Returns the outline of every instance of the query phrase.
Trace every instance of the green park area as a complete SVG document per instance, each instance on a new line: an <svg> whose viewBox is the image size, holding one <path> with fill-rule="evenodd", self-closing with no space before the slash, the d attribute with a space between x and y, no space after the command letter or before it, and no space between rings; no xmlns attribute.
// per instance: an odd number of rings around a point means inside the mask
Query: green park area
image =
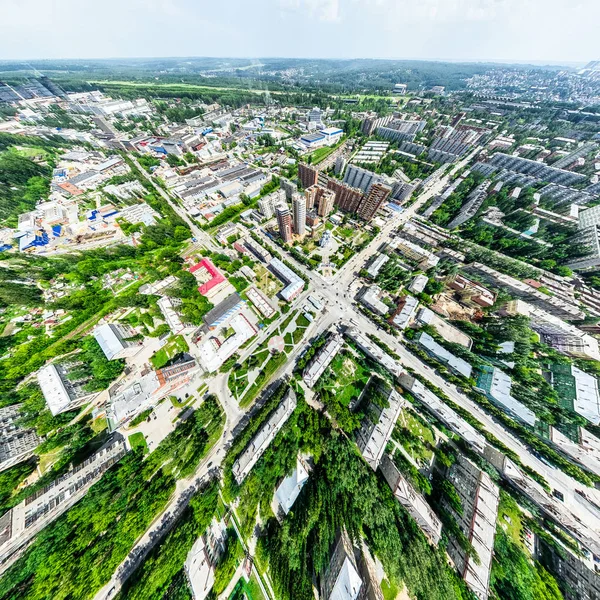
<svg viewBox="0 0 600 600"><path fill-rule="evenodd" d="M407 409L403 409L400 415L393 432L393 439L397 441L415 461L419 465L424 466L429 465L434 453L433 449L436 443L435 436L433 430L422 417Z"/></svg>
<svg viewBox="0 0 600 600"><path fill-rule="evenodd" d="M171 336L165 345L150 358L150 361L155 368L159 369L167 365L174 358L178 355L189 351L189 347L182 335L177 335L175 336Z"/></svg>
<svg viewBox="0 0 600 600"><path fill-rule="evenodd" d="M140 431L129 436L128 439L131 447L134 451L136 448L140 448L143 450L144 454L148 452L148 449L145 437Z"/></svg>

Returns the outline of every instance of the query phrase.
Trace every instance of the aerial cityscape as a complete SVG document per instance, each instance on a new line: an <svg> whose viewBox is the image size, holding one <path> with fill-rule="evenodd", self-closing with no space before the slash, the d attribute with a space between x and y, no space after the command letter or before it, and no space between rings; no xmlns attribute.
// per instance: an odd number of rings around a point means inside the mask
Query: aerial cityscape
<svg viewBox="0 0 600 600"><path fill-rule="evenodd" d="M58 58L35 49L41 59L0 58L0 600L600 600L600 60L539 63L533 54L522 61L403 60L388 58ZM288 13L303 7L319 27L344 27L343 3L281 2Z"/></svg>

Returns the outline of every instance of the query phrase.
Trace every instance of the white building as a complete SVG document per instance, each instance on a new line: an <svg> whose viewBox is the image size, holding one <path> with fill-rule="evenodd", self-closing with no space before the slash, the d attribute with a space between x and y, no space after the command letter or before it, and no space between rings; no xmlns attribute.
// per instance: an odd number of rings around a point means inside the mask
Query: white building
<svg viewBox="0 0 600 600"><path fill-rule="evenodd" d="M386 315L391 310L385 303L380 300L383 295L383 291L376 285L372 285L364 287L359 297L360 302L375 313L382 316Z"/></svg>
<svg viewBox="0 0 600 600"><path fill-rule="evenodd" d="M185 563L185 569L194 600L203 600L209 595L214 583L214 571L219 559L225 550L226 528L224 523L213 518L211 524L203 535L198 538L188 553Z"/></svg>
<svg viewBox="0 0 600 600"><path fill-rule="evenodd" d="M113 360L135 356L142 348L142 343L130 340L136 335L136 331L127 325L110 323L102 325L96 327L93 333L94 337L100 346L105 355L108 360Z"/></svg>
<svg viewBox="0 0 600 600"><path fill-rule="evenodd" d="M417 294L423 292L428 282L428 277L423 274L418 274L413 280L408 287L409 292Z"/></svg>
<svg viewBox="0 0 600 600"><path fill-rule="evenodd" d="M271 506L274 514L279 518L283 515L287 515L298 497L302 489L309 479L308 464L307 466L300 456L298 457L296 466L290 475L284 478L277 488Z"/></svg>
<svg viewBox="0 0 600 600"><path fill-rule="evenodd" d="M66 376L66 371L59 365L50 364L40 369L37 375L37 380L50 412L55 416L63 412L77 408L90 401L95 394L91 394L87 393L73 385Z"/></svg>
<svg viewBox="0 0 600 600"><path fill-rule="evenodd" d="M367 415L363 420L356 436L357 445L363 456L372 469L376 472L399 415L403 402L401 397L394 389L385 387L383 383L376 383L373 378L368 385L377 385L380 392L387 395L388 406L382 408L372 401L367 411Z"/></svg>
<svg viewBox="0 0 600 600"><path fill-rule="evenodd" d="M298 236L303 237L306 232L306 198L303 194L295 193L292 198L293 225L294 233Z"/></svg>
<svg viewBox="0 0 600 600"><path fill-rule="evenodd" d="M337 334L333 334L328 340L326 344L321 348L305 368L303 374L303 378L306 384L312 388L317 382L321 376L343 346L343 338Z"/></svg>
<svg viewBox="0 0 600 600"><path fill-rule="evenodd" d="M413 296L408 295L402 298L392 319L392 324L400 329L405 329L413 319L419 305L419 301Z"/></svg>
<svg viewBox="0 0 600 600"><path fill-rule="evenodd" d="M304 287L304 280L300 277L291 269L278 258L273 258L269 264L270 267L276 275L286 283L286 286L280 293L283 299L290 302L298 296Z"/></svg>
<svg viewBox="0 0 600 600"><path fill-rule="evenodd" d="M244 480L261 457L264 452L285 424L294 411L297 405L297 400L296 395L293 389L289 388L278 406L268 419L262 426L245 449L236 460L233 465L232 470L233 475L238 484Z"/></svg>
<svg viewBox="0 0 600 600"><path fill-rule="evenodd" d="M381 471L395 496L417 523L425 535L433 545L437 545L441 539L442 523L422 495L418 493L402 475L389 455L385 454L381 458L380 467Z"/></svg>
<svg viewBox="0 0 600 600"><path fill-rule="evenodd" d="M229 315L228 318L219 324L221 330L225 329L232 332L226 339L222 340L216 335L212 335L206 336L198 346L198 354L201 364L206 371L210 373L214 372L246 342L256 334L257 330L244 314L241 309Z"/></svg>

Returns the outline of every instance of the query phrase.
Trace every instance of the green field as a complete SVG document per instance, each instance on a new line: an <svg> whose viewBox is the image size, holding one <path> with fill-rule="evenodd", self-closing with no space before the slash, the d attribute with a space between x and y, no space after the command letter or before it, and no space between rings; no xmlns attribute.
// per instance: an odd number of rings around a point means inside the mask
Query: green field
<svg viewBox="0 0 600 600"><path fill-rule="evenodd" d="M358 398L365 387L370 377L370 372L353 360L350 354L339 352L329 367L330 376L330 380L325 387L335 394L337 399L341 405L348 407L354 399Z"/></svg>
<svg viewBox="0 0 600 600"><path fill-rule="evenodd" d="M310 155L311 159L311 164L315 165L323 161L324 159L335 151L336 147L332 146L330 147L322 147L317 149Z"/></svg>
<svg viewBox="0 0 600 600"><path fill-rule="evenodd" d="M435 436L433 430L420 421L411 410L403 409L398 419L393 435L394 439L399 443L418 464L425 465L429 464L433 456L433 451L431 448L435 446Z"/></svg>
<svg viewBox="0 0 600 600"><path fill-rule="evenodd" d="M178 335L176 336L172 336L166 344L150 358L150 361L155 368L159 369L167 365L169 361L179 354L190 351L188 345L183 336Z"/></svg>
<svg viewBox="0 0 600 600"><path fill-rule="evenodd" d="M139 447L142 448L145 454L148 453L148 447L146 442L145 437L140 431L129 436L128 439L132 449L134 450Z"/></svg>

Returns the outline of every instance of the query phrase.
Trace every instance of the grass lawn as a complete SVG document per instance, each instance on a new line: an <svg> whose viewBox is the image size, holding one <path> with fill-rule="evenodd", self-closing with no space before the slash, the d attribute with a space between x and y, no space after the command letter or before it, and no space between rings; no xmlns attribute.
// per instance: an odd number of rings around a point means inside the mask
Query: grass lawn
<svg viewBox="0 0 600 600"><path fill-rule="evenodd" d="M403 409L398 419L394 433L394 437L417 463L424 465L429 464L433 456L433 451L428 448L426 443L435 446L435 437L432 429L424 424L409 410ZM408 434L403 436L402 429L407 430Z"/></svg>
<svg viewBox="0 0 600 600"><path fill-rule="evenodd" d="M107 428L107 422L106 417L102 416L99 417L92 421L91 426L92 430L96 433L100 433L101 432Z"/></svg>
<svg viewBox="0 0 600 600"><path fill-rule="evenodd" d="M232 372L228 379L228 386L233 395L237 398L241 394L248 384L247 372L239 375L235 372Z"/></svg>
<svg viewBox="0 0 600 600"><path fill-rule="evenodd" d="M178 354L189 351L188 345L182 335L171 336L171 337L165 345L150 358L150 361L155 368L155 369L159 369L168 364L168 362Z"/></svg>
<svg viewBox="0 0 600 600"><path fill-rule="evenodd" d="M266 269L261 265L257 265L253 268L256 274L256 279L255 284L257 288L270 298L276 295L284 286Z"/></svg>
<svg viewBox="0 0 600 600"><path fill-rule="evenodd" d="M351 227L338 227L336 231L335 230L335 234L342 238L346 240L350 239L357 233L355 229Z"/></svg>
<svg viewBox="0 0 600 600"><path fill-rule="evenodd" d="M43 475L58 459L64 450L63 445L62 446L44 454L40 455L38 467Z"/></svg>
<svg viewBox="0 0 600 600"><path fill-rule="evenodd" d="M264 595L261 590L260 586L254 574L252 574L249 581L247 583L244 578L240 578L228 600L241 600L245 597L249 600L266 600Z"/></svg>
<svg viewBox="0 0 600 600"><path fill-rule="evenodd" d="M280 366L284 364L287 359L285 352L283 352L271 356L271 357L260 371L258 377L240 401L239 406L243 408L249 406L256 398L262 390L270 381L274 373L278 370Z"/></svg>
<svg viewBox="0 0 600 600"><path fill-rule="evenodd" d="M292 334L293 341L294 345L298 344L300 342L303 337L306 330L306 328L304 327L297 327Z"/></svg>
<svg viewBox="0 0 600 600"><path fill-rule="evenodd" d="M398 587L394 583L389 581L388 579L384 579L381 583L381 587L384 599L387 600L395 600L398 594Z"/></svg>
<svg viewBox="0 0 600 600"><path fill-rule="evenodd" d="M186 406L193 402L196 398L194 396L190 396L182 402L180 402L176 396L169 396L170 401L172 405L176 408L181 408Z"/></svg>
<svg viewBox="0 0 600 600"><path fill-rule="evenodd" d="M143 449L145 454L148 453L148 448L145 437L141 432L138 432L133 434L128 437L129 442L133 450L139 447Z"/></svg>
<svg viewBox="0 0 600 600"><path fill-rule="evenodd" d="M498 517L497 526L502 527L510 538L523 549L528 550L521 539L522 527L522 514L515 500L507 494L501 491L498 512Z"/></svg>
<svg viewBox="0 0 600 600"><path fill-rule="evenodd" d="M24 157L31 158L39 157L43 159L47 159L48 153L44 148L34 146L32 147L19 147L15 148L19 154Z"/></svg>
<svg viewBox="0 0 600 600"><path fill-rule="evenodd" d="M329 368L333 375L332 379L333 385L327 386L336 396L341 404L348 407L354 398L358 398L366 385L370 377L370 372L361 366L356 362L347 354L339 353L332 362Z"/></svg>

